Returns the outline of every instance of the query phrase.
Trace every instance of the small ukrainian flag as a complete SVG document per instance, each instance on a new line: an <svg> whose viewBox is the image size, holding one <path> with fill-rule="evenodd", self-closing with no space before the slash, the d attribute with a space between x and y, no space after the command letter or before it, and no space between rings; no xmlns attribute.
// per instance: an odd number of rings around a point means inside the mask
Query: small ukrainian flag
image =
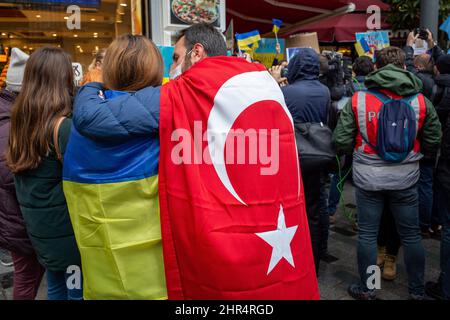
<svg viewBox="0 0 450 320"><path fill-rule="evenodd" d="M356 49L359 56L363 56L368 54L369 52L370 54L370 48L366 40L365 39L361 39L355 43L355 49Z"/></svg>
<svg viewBox="0 0 450 320"><path fill-rule="evenodd" d="M272 19L273 21L274 26L273 27L273 31L276 35L279 32L281 27L283 23L283 21L278 19Z"/></svg>
<svg viewBox="0 0 450 320"><path fill-rule="evenodd" d="M237 33L236 36L236 40L240 49L245 51L247 49L253 47L254 49L254 45L256 42L256 44L262 39L258 30L253 31L241 34Z"/></svg>

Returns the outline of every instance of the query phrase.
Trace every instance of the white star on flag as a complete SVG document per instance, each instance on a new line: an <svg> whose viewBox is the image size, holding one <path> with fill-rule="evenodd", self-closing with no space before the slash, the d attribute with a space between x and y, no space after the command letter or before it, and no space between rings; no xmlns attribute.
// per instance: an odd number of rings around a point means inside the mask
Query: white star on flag
<svg viewBox="0 0 450 320"><path fill-rule="evenodd" d="M299 225L287 228L286 227L285 217L284 214L283 208L280 204L280 209L278 219L278 225L276 230L260 233L255 234L269 244L273 248L270 262L267 274L269 274L280 261L284 258L291 265L295 268L292 252L290 244L296 233L298 226Z"/></svg>

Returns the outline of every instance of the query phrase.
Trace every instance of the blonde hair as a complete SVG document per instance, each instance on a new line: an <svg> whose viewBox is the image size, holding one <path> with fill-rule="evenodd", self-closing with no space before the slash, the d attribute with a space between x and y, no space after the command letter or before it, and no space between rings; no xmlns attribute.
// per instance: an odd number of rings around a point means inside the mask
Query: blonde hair
<svg viewBox="0 0 450 320"><path fill-rule="evenodd" d="M121 36L114 40L108 48L104 59L102 68L104 84L108 89L133 92L151 86L158 86L162 84L163 74L163 62L162 57L158 49L153 42L144 36L127 34Z"/></svg>

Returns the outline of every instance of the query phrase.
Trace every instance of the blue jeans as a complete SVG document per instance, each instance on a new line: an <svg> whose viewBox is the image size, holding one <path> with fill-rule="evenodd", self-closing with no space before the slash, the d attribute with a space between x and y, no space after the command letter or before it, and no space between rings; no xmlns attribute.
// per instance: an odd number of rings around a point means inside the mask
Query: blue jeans
<svg viewBox="0 0 450 320"><path fill-rule="evenodd" d="M334 216L337 211L338 206L341 198L341 194L337 188L338 182L339 184L339 179L340 179L338 174L334 174L332 177L330 187L328 201L328 212L329 216Z"/></svg>
<svg viewBox="0 0 450 320"><path fill-rule="evenodd" d="M419 204L420 224L421 228L429 228L437 222L436 217L433 217L433 195L434 169L434 165L420 164L420 179L418 183L419 199Z"/></svg>
<svg viewBox="0 0 450 320"><path fill-rule="evenodd" d="M368 266L376 266L377 254L377 240L380 222L385 205L388 205L394 217L396 225L404 250L405 261L404 261L408 275L409 285L409 293L415 295L420 296L424 295L424 282L425 254L420 233L418 205L418 194L417 187L413 187L408 189L399 191L368 191L358 188L356 190L356 197L357 201L359 234L358 243L358 267L360 275L362 288L368 291L367 284L368 277L372 274L367 273Z"/></svg>
<svg viewBox="0 0 450 320"><path fill-rule="evenodd" d="M48 300L83 300L82 278L79 280L80 286L79 288L69 289L67 283L69 279L72 275L72 274L62 271L56 272L47 270Z"/></svg>

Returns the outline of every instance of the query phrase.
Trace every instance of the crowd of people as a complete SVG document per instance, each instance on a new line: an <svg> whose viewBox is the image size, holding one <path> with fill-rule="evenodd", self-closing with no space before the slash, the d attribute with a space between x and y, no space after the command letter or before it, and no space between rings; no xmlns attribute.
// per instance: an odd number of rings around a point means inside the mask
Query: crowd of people
<svg viewBox="0 0 450 320"><path fill-rule="evenodd" d="M30 56L13 47L5 86L0 93L0 247L10 252L14 269L14 299L35 299L44 274L47 278L48 300L113 299L166 299L168 295L165 280L157 191L145 191L141 183L155 184L154 180L144 180L157 174L159 146L169 142L160 139L160 100L163 94L172 101L178 98L175 85L162 94L163 63L160 53L152 41L142 36L122 35L97 55L81 88L75 88L70 56L58 47L42 47ZM377 52L375 64L369 57L359 57L352 64L349 58L319 54L311 48L303 48L289 61L275 62L269 72L278 85L293 121L295 135L301 135L305 124L320 124L327 131L335 158L328 167L308 162L299 150L299 158L311 247L316 275L320 278L319 261L328 254L328 234L340 201L345 178L351 179L356 191L357 212L355 228L358 232L357 259L360 283L349 284L348 293L357 300L375 300L377 291L370 286L370 266L382 266L384 280L395 280L398 250L403 246L410 299L450 299L450 202L446 195L450 188L450 55L443 52L429 32L429 53L415 56L412 46L417 37L411 32L405 48L389 47ZM202 61L227 55L226 42L217 30L205 24L197 24L179 34L174 51L170 85L182 79L188 70L192 73ZM436 281L425 284L425 254L422 237L441 237L441 275ZM125 185L112 184L106 187L123 196L119 200L107 198L105 189L80 184L110 179L111 171L124 173L134 169L143 180ZM67 287L68 267L79 266L83 274L82 287ZM101 266L119 257L121 269L105 275ZM119 212L126 206L136 206L135 217L124 217ZM141 245L127 246L130 235L141 235ZM116 147L124 154L110 160L106 156ZM136 272L133 262L152 271L146 274ZM136 138L140 144L132 150L122 147ZM105 226L108 221L107 211L116 212L113 225ZM138 151L145 155L146 164L138 164ZM84 152L93 144L97 150L95 155ZM256 62L248 61L248 71L254 71ZM94 239L99 228L105 238ZM243 60L238 57L227 57L231 62ZM111 288L118 288L121 294L112 293ZM134 290L126 290L131 282ZM215 70L201 70L214 74Z"/></svg>

